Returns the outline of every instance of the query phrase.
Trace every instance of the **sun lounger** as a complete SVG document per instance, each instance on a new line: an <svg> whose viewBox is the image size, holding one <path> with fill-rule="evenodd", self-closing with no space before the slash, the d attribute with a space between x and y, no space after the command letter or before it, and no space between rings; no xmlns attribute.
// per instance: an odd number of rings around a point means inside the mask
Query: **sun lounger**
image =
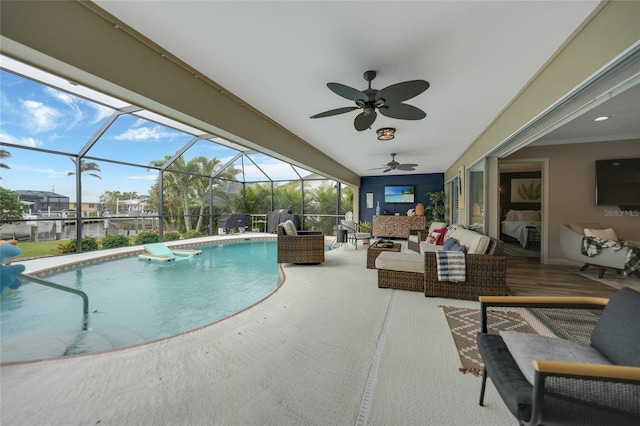
<svg viewBox="0 0 640 426"><path fill-rule="evenodd" d="M141 260L164 262L178 261L188 259L201 254L201 250L183 249L171 249L162 243L144 244L145 252L137 257Z"/></svg>

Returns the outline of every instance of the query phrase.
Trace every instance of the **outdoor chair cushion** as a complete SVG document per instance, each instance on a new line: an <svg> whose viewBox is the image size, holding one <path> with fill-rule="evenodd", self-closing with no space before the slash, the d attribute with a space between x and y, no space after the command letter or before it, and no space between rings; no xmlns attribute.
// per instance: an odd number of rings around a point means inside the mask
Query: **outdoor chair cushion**
<svg viewBox="0 0 640 426"><path fill-rule="evenodd" d="M609 301L593 331L591 338L591 345L616 364L640 367L640 292L635 291L628 287L624 287L614 294Z"/></svg>
<svg viewBox="0 0 640 426"><path fill-rule="evenodd" d="M375 267L378 269L411 272L423 274L424 272L424 257L419 254L404 253L384 251L378 255L375 261Z"/></svg>
<svg viewBox="0 0 640 426"><path fill-rule="evenodd" d="M528 381L533 385L534 383L535 370L533 364L533 360L548 360L611 365L612 363L598 351L593 347L570 340L546 336L530 333L525 333L507 330L505 331L500 331L500 335L503 339L511 355Z"/></svg>

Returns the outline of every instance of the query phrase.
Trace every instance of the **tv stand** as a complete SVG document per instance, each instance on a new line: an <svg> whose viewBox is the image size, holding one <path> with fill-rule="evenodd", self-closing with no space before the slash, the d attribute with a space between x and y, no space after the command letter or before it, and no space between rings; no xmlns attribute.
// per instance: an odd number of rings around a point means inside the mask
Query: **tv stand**
<svg viewBox="0 0 640 426"><path fill-rule="evenodd" d="M411 229L426 229L426 220L425 216L406 216L384 215L375 215L373 218L372 230L374 237L379 238L381 237L386 239L393 238L403 238L408 239Z"/></svg>

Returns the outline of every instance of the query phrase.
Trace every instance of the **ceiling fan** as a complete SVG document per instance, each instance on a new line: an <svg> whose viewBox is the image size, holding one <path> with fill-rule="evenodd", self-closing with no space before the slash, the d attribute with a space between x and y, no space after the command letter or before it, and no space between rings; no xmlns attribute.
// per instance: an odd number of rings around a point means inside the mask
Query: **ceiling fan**
<svg viewBox="0 0 640 426"><path fill-rule="evenodd" d="M368 170L386 169L382 172L385 173L393 170L410 171L414 171L418 164L402 164L396 161L395 160L396 153L391 153L392 160L383 167L374 168Z"/></svg>
<svg viewBox="0 0 640 426"><path fill-rule="evenodd" d="M376 71L369 70L362 75L368 83L368 88L361 91L339 83L327 83L328 88L338 95L355 102L357 106L344 107L330 110L312 116L309 118L322 118L349 112L359 109L363 110L354 120L355 130L362 131L370 127L374 122L377 116L376 109L383 115L391 118L409 120L418 120L426 117L426 113L420 109L402 102L418 95L429 88L429 82L422 80L414 80L397 83L379 90L371 88L371 81L377 76Z"/></svg>

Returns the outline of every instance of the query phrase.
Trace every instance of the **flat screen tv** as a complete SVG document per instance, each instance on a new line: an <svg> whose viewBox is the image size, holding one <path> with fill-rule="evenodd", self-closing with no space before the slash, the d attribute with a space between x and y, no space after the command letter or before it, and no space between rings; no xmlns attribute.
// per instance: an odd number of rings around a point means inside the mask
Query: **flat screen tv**
<svg viewBox="0 0 640 426"><path fill-rule="evenodd" d="M596 160L596 205L613 206L625 206L634 209L640 207L640 158L629 158L627 159L601 160Z"/></svg>
<svg viewBox="0 0 640 426"><path fill-rule="evenodd" d="M415 189L413 185L395 185L393 186L385 186L384 197L385 203L414 203L415 199L414 195Z"/></svg>

